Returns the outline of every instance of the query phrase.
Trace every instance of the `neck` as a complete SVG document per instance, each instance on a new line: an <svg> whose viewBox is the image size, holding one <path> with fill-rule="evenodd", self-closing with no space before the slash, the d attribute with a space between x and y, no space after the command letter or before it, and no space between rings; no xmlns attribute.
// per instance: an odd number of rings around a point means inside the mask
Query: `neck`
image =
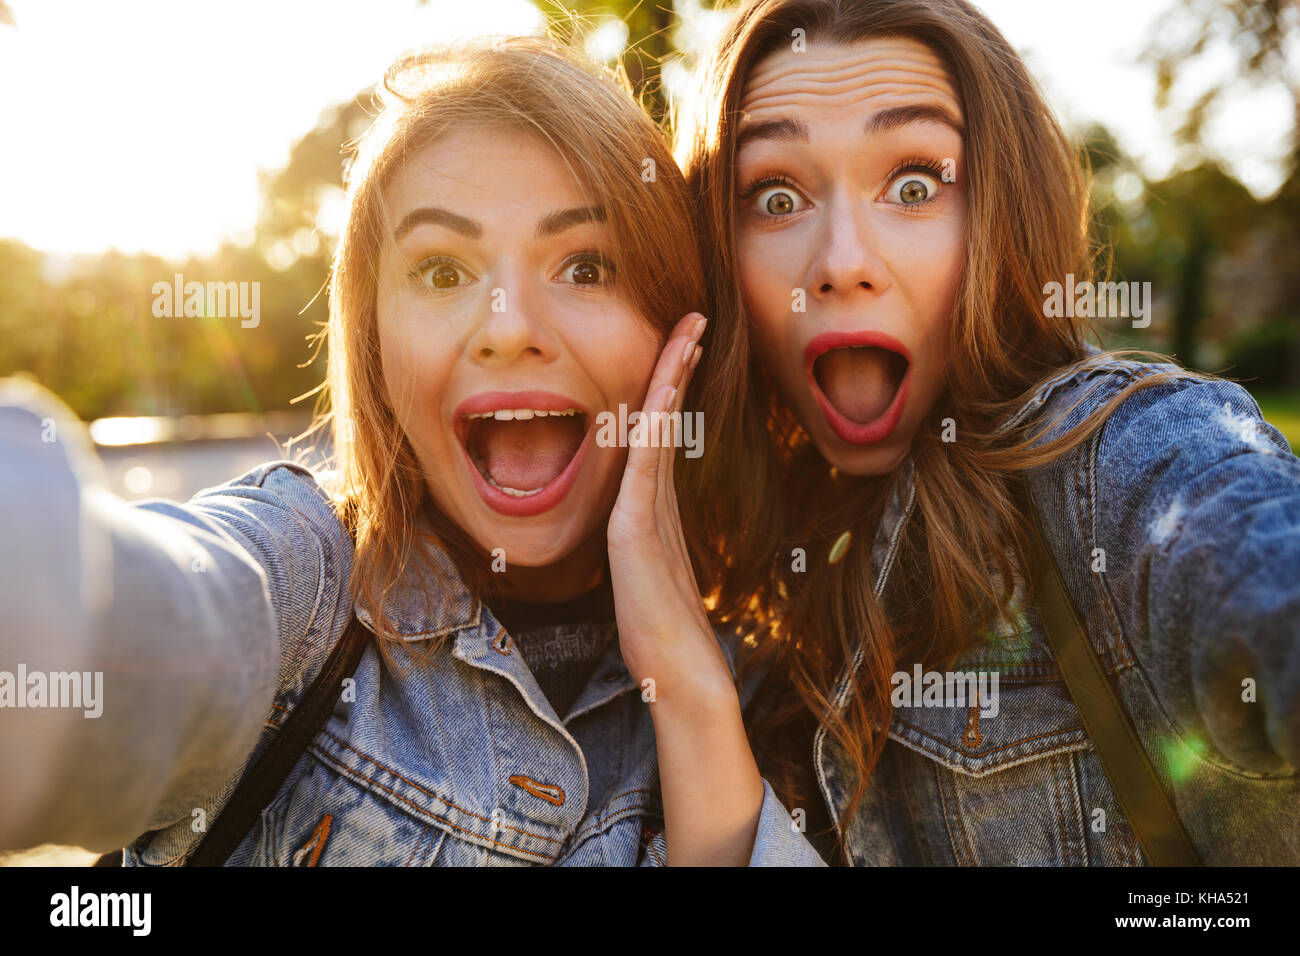
<svg viewBox="0 0 1300 956"><path fill-rule="evenodd" d="M557 562L539 567L510 566L507 571L494 577L492 591L507 600L536 603L555 603L573 600L589 592L605 579L607 558L603 532L589 540Z"/></svg>

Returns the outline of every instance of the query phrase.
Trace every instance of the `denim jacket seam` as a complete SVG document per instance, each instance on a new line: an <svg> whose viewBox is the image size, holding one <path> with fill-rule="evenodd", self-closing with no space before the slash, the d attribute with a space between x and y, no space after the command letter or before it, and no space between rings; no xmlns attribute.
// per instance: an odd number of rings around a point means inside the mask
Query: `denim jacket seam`
<svg viewBox="0 0 1300 956"><path fill-rule="evenodd" d="M486 823L493 823L491 819L461 806L437 794L361 751L328 730L323 730L322 734L330 738L342 747L420 792L468 816ZM561 844L565 841L508 824L502 823L500 827L552 843ZM383 786L355 769L349 768L356 774L377 785ZM326 752L314 744L311 750L324 754ZM405 800L399 794L393 793L397 798ZM421 812L426 812L420 807Z"/></svg>
<svg viewBox="0 0 1300 956"><path fill-rule="evenodd" d="M918 726L909 723L896 716L895 720L920 736L972 759L981 759L990 755L1018 746L1048 737L1060 736L1085 730L1081 725L1055 730L1034 735L977 753L961 749L954 748L950 742L927 732ZM1058 745L1053 745L1040 750L1034 751L1016 758L1017 763L1025 759L1053 751ZM991 771L995 768L990 768L979 775ZM904 740L895 738L901 743L908 743ZM1009 765L998 764L998 768Z"/></svg>
<svg viewBox="0 0 1300 956"><path fill-rule="evenodd" d="M413 808L415 818L423 820L433 819L438 824L466 834L472 838L471 842L485 841L508 851L522 853L552 862L556 857L492 838L483 836L457 824L429 808L422 807L379 781L340 761L314 744L311 749L313 755L346 777L358 779ZM376 761L371 760L376 765L415 788L468 815L483 820L487 819L457 806L415 784ZM558 842L552 838L530 832L508 824L501 824L501 828L517 832L523 835L553 842Z"/></svg>
<svg viewBox="0 0 1300 956"><path fill-rule="evenodd" d="M1084 475L1076 475L1076 514L1085 551L1090 555L1098 543L1096 527L1096 488L1095 484L1096 464L1104 425L1090 439L1080 461ZM1103 613L1115 637L1114 648L1106 647L1097 648L1103 659L1113 650L1116 666L1133 659L1131 645L1116 611L1106 574L1093 574L1095 588Z"/></svg>
<svg viewBox="0 0 1300 956"><path fill-rule="evenodd" d="M602 829L607 825L630 814L642 813L651 808L651 803L649 801L622 808L608 819L600 817L594 822L579 830L569 839L575 847L592 832ZM643 793L653 797L654 791L647 788L636 788L619 793L609 798L605 806L609 806L622 797L637 793Z"/></svg>
<svg viewBox="0 0 1300 956"><path fill-rule="evenodd" d="M950 845L956 856L958 865L971 866L977 865L977 860L960 808L956 790L956 782L951 773L947 777L943 774L941 765L935 762L936 780L946 829L948 830ZM954 833L954 823L957 829Z"/></svg>

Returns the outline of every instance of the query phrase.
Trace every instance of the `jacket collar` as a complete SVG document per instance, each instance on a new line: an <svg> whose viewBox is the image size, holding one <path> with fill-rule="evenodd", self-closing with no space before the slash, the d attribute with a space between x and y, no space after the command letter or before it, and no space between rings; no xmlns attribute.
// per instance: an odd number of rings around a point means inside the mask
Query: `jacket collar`
<svg viewBox="0 0 1300 956"><path fill-rule="evenodd" d="M412 548L427 560L420 560L414 552L408 559L397 580L385 597L383 605L391 626L388 634L406 640L424 640L440 637L465 628L479 628L482 616L482 605L470 592L450 556L441 547L417 541ZM370 608L358 597L355 610L358 618L374 632L379 633ZM426 513L421 509L416 520L417 527L428 533L433 532Z"/></svg>

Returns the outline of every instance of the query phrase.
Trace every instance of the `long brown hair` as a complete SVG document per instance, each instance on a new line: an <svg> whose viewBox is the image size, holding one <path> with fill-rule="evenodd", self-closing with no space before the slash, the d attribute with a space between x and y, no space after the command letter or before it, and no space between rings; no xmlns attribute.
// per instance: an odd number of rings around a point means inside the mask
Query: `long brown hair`
<svg viewBox="0 0 1300 956"><path fill-rule="evenodd" d="M489 561L467 535L432 504L420 465L389 401L383 383L376 315L377 267L381 244L390 233L384 222L383 192L407 157L451 132L471 128L524 130L557 152L586 191L606 208L622 295L663 334L683 315L703 307L705 286L685 184L663 138L627 90L627 82L554 42L540 38L509 38L437 48L399 59L388 71L376 93L379 113L355 150L346 173L346 216L334 258L329 288L328 371L313 429L331 427L337 476L332 489L338 509L355 533L356 546L350 585L353 596L371 609L382 637L390 636L383 600L411 558L425 562L443 582L449 569L429 555L444 552L475 595L484 592ZM689 461L678 489L688 540L699 576L706 585L719 575L700 531L712 520L699 492L700 479ZM695 390L695 406L711 417L727 390ZM431 533L415 519L424 511Z"/></svg>
<svg viewBox="0 0 1300 956"><path fill-rule="evenodd" d="M948 387L912 443L916 514L903 533L887 599L873 593L871 545L886 499L900 472L878 477L836 475L792 418L755 362L749 385L770 433L762 455L736 464L765 498L752 512L746 537L732 539L732 573L720 609L728 615L759 614L770 628L753 664L772 665L780 687L768 716L749 728L756 751L789 807L821 800L792 747L807 748L806 718L817 718L852 763L856 783L844 816L853 814L886 740L891 717L890 677L901 661L950 662L1007 614L1017 570L1033 581L1024 561L1026 520L1014 504L1013 484L1024 471L1047 463L1087 439L1132 391L1166 379L1153 375L1123 390L1080 426L1035 449L1027 430L998 428L1044 378L1087 359L1083 321L1045 316L1043 286L1072 273L1080 283L1093 279L1098 252L1088 240L1090 177L1015 50L986 18L966 0L752 0L741 7L707 68L698 105L678 131L677 152L701 216L713 306L721 322L746 329L734 240L736 133L745 84L753 67L802 29L806 43L844 44L897 35L923 42L943 60L963 106L968 215L965 268L950 324ZM865 654L846 701L833 699L838 675L860 646ZM828 563L828 551L847 530L853 543L843 561ZM790 557L795 547L807 550L807 572L796 571ZM942 442L940 422L953 418L959 440Z"/></svg>

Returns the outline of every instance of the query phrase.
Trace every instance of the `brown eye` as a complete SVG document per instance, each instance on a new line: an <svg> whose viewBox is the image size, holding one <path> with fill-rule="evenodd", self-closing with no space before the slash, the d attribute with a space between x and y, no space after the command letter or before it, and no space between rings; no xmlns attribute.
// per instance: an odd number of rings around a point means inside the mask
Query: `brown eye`
<svg viewBox="0 0 1300 956"><path fill-rule="evenodd" d="M475 279L453 259L440 257L424 261L416 269L414 273L426 287L441 290L452 290L472 283Z"/></svg>
<svg viewBox="0 0 1300 956"><path fill-rule="evenodd" d="M613 263L596 253L584 253L570 258L556 278L577 285L589 287L601 287L611 285L615 271Z"/></svg>
<svg viewBox="0 0 1300 956"><path fill-rule="evenodd" d="M460 273L455 267L448 265L439 265L431 270L431 281L434 286L438 288L449 288L454 287L459 284Z"/></svg>
<svg viewBox="0 0 1300 956"><path fill-rule="evenodd" d="M899 195L902 202L906 204L913 204L921 202L928 198L929 190L926 184L919 180L909 180L902 185Z"/></svg>
<svg viewBox="0 0 1300 956"><path fill-rule="evenodd" d="M600 270L598 266L593 263L587 262L583 262L575 265L572 270L571 275L574 282L578 284L599 284L601 280Z"/></svg>

